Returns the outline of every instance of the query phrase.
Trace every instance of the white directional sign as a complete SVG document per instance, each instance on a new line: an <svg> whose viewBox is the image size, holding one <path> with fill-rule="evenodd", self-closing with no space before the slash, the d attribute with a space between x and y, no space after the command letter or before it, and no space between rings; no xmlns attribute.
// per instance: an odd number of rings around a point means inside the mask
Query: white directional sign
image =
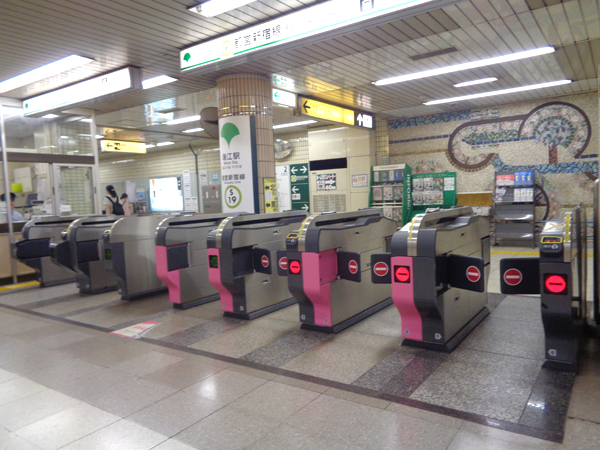
<svg viewBox="0 0 600 450"><path fill-rule="evenodd" d="M297 103L297 98L296 94L285 91L278 89L272 89L272 97L274 103L280 104L291 107L296 107Z"/></svg>

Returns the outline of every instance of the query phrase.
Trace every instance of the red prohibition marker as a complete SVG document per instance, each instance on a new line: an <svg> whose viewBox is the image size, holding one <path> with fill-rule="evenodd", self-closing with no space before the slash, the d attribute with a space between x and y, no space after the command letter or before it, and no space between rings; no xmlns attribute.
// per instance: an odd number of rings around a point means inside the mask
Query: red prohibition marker
<svg viewBox="0 0 600 450"><path fill-rule="evenodd" d="M522 273L517 269L512 268L506 271L503 276L505 283L511 286L515 286L519 284L523 279Z"/></svg>
<svg viewBox="0 0 600 450"><path fill-rule="evenodd" d="M288 266L288 264L287 257L282 257L279 261L279 267L283 270L287 270Z"/></svg>
<svg viewBox="0 0 600 450"><path fill-rule="evenodd" d="M261 258L261 263L263 267L267 268L269 265L269 258L265 255L264 254Z"/></svg>
<svg viewBox="0 0 600 450"><path fill-rule="evenodd" d="M562 277L558 275L550 275L546 280L545 284L547 290L553 293L560 293L564 291L566 287L566 280Z"/></svg>
<svg viewBox="0 0 600 450"><path fill-rule="evenodd" d="M381 277L384 276L388 273L389 269L388 265L386 263L382 262L377 262L373 268L374 274Z"/></svg>
<svg viewBox="0 0 600 450"><path fill-rule="evenodd" d="M409 282L410 278L410 272L408 268L403 266L401 266L396 268L395 273L396 280L403 283Z"/></svg>
<svg viewBox="0 0 600 450"><path fill-rule="evenodd" d="M473 266L469 266L466 271L466 275L469 281L474 282L476 282L480 280L481 274L480 270L477 267Z"/></svg>
<svg viewBox="0 0 600 450"><path fill-rule="evenodd" d="M300 273L301 267L300 262L298 261L291 261L289 265L289 271L294 274L296 274Z"/></svg>
<svg viewBox="0 0 600 450"><path fill-rule="evenodd" d="M358 271L358 265L356 261L355 260L351 260L348 265L349 270L351 274L356 274Z"/></svg>

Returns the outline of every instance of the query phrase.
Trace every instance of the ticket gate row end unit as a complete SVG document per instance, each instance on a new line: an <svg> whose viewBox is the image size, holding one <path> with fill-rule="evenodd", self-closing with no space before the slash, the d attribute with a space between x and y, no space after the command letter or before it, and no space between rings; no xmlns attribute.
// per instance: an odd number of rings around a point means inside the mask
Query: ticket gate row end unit
<svg viewBox="0 0 600 450"><path fill-rule="evenodd" d="M217 214L187 215L166 218L160 222L156 231L155 246L156 268L158 276L168 288L170 301L177 309L185 309L214 301L219 299L219 294L209 281L207 250L207 238L209 233L217 228L225 218L239 215L239 213L215 213Z"/></svg>
<svg viewBox="0 0 600 450"><path fill-rule="evenodd" d="M291 305L296 302L289 290L285 271L280 260L285 256L285 244L287 235L298 229L307 216L304 211L285 211L287 212L252 215L241 215L229 217L221 222L217 229L210 232L207 239L207 249L209 281L220 295L221 308L226 316L250 320Z"/></svg>
<svg viewBox="0 0 600 450"><path fill-rule="evenodd" d="M395 222L382 216L378 209L363 209L358 211L338 213L324 213L311 216L305 220L299 231L288 235L286 242L287 252L286 256L288 283L289 289L299 303L300 320L304 329L333 333L337 333L392 304L388 287L381 285L373 284L369 275L371 254L386 251L390 238L397 229Z"/></svg>
<svg viewBox="0 0 600 450"><path fill-rule="evenodd" d="M81 294L96 294L116 290L118 285L116 276L107 270L104 260L105 256L103 235L119 218L118 216L105 215L82 218L73 221L66 230L61 233L62 242L50 243L50 255L52 262L73 271L75 275L76 284Z"/></svg>
<svg viewBox="0 0 600 450"><path fill-rule="evenodd" d="M401 316L403 345L450 352L490 313L487 307L487 284L490 268L490 246L489 225L485 218L474 215L471 207L457 207L449 209L430 209L416 216L391 238L391 252L371 255L371 277L375 284L392 284L391 292L393 301Z"/></svg>
<svg viewBox="0 0 600 450"><path fill-rule="evenodd" d="M173 216L165 215L147 215L123 216L103 232L104 261L106 270L117 278L118 290L122 300L133 300L167 291L167 287L157 275L157 267L155 249L156 230L160 223Z"/></svg>
<svg viewBox="0 0 600 450"><path fill-rule="evenodd" d="M51 261L50 252L50 243L61 243L61 233L78 217L70 217L64 218L55 216L36 219L32 219L26 223L22 231L22 239L15 243L15 256L22 262L37 271L40 287L46 287L73 282L75 281L75 272L65 267L55 264Z"/></svg>
<svg viewBox="0 0 600 450"><path fill-rule="evenodd" d="M584 334L587 318L587 226L585 210L581 205L571 211L566 212L562 220L547 221L541 233L539 246L540 254L539 258L505 258L500 261L501 293L510 295L539 294L541 302L541 315L545 337L545 368L567 371L576 371L579 351Z"/></svg>

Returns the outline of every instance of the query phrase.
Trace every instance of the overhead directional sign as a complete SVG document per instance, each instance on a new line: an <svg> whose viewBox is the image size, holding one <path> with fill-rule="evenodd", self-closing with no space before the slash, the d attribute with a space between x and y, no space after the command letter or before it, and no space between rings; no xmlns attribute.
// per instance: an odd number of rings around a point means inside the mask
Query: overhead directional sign
<svg viewBox="0 0 600 450"><path fill-rule="evenodd" d="M296 107L296 94L278 89L272 89L272 94L273 102L279 104L291 107Z"/></svg>
<svg viewBox="0 0 600 450"><path fill-rule="evenodd" d="M370 114L334 105L300 96L299 99L299 110L300 114L325 120L363 128L374 129L374 116Z"/></svg>
<svg viewBox="0 0 600 450"><path fill-rule="evenodd" d="M290 190L291 188L292 209L297 210L303 210L308 212L310 208L309 187L309 173L308 164L292 164L290 167Z"/></svg>
<svg viewBox="0 0 600 450"><path fill-rule="evenodd" d="M435 6L433 0L379 0L365 3L361 0L331 0L326 2L288 14L266 22L247 28L195 45L180 52L180 66L182 71L198 68L206 68L206 72L214 70L214 66L226 67L235 63L231 61L254 52L268 53L272 48L287 44L344 27L348 27L358 23L409 8L432 2L431 9ZM419 12L425 12L423 7Z"/></svg>
<svg viewBox="0 0 600 450"><path fill-rule="evenodd" d="M124 141L110 140L101 140L101 150L104 152L113 152L136 153L146 153L147 151L145 143L139 142Z"/></svg>

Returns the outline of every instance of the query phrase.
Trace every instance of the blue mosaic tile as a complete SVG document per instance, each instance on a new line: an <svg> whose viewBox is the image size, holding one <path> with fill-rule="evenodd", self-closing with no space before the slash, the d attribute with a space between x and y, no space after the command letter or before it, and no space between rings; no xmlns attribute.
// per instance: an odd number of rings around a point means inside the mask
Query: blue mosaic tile
<svg viewBox="0 0 600 450"><path fill-rule="evenodd" d="M586 162L580 161L567 163L549 164L513 166L506 164L498 156L491 162L496 171L518 171L535 170L537 173L544 174L575 173L583 173L590 172L597 176L598 172L598 161Z"/></svg>

